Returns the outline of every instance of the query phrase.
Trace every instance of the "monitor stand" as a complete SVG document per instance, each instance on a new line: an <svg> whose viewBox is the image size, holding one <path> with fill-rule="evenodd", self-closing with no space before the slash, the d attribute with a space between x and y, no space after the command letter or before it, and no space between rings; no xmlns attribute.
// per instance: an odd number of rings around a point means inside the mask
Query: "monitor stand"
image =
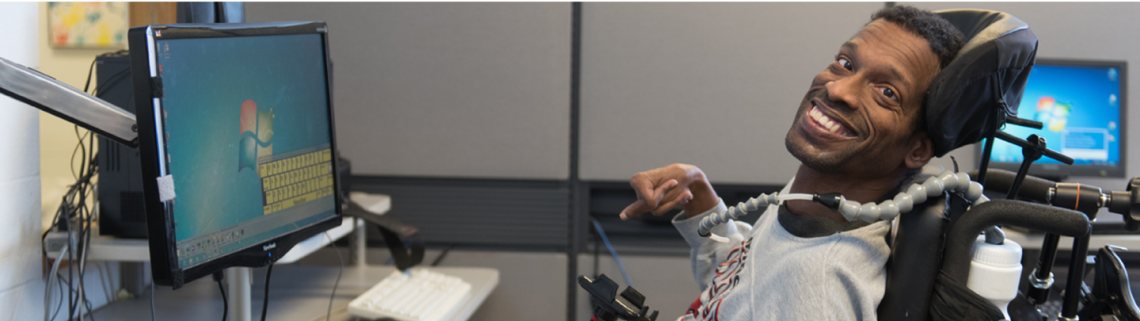
<svg viewBox="0 0 1140 321"><path fill-rule="evenodd" d="M227 313L233 321L254 321L252 302L252 268L244 267L232 267L225 270L227 287L227 297L229 309ZM365 220L358 218L353 218L354 222L355 265L360 273L358 277L362 279L367 264L365 260L366 243L365 228ZM383 212L387 211L386 207Z"/></svg>
<svg viewBox="0 0 1140 321"><path fill-rule="evenodd" d="M252 269L247 267L233 267L226 269L226 276L229 312L226 313L231 316L233 321L252 321L252 301L251 296L252 274Z"/></svg>

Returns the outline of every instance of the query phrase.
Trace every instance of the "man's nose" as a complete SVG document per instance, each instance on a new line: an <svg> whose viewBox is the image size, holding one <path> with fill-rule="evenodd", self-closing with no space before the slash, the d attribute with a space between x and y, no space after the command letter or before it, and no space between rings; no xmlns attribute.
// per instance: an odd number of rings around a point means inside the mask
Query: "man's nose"
<svg viewBox="0 0 1140 321"><path fill-rule="evenodd" d="M858 92L861 82L857 79L859 77L851 76L849 77L845 77L826 83L827 94L830 101L840 103L845 106L852 109L856 109L858 105Z"/></svg>

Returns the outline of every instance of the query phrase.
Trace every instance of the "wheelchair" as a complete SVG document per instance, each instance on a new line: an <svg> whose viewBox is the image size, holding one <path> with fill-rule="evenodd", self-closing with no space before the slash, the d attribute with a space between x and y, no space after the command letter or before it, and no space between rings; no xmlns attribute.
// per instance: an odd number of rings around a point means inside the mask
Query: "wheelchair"
<svg viewBox="0 0 1140 321"><path fill-rule="evenodd" d="M1029 163L1044 156L1064 161L1067 157L1048 149L1044 142L1033 136L1023 140L999 131L1006 123L1040 128L1041 124L1017 118L1017 106L1036 58L1037 38L1026 23L1007 13L974 9L955 9L936 12L962 32L966 42L958 54L931 84L926 104L925 123L929 133L957 133L930 136L937 154L987 139L980 170L969 175L989 190L1013 195L1008 200L994 200L973 206L960 194L944 192L894 219L888 242L892 250L887 266L886 292L876 312L880 321L931 320L1001 320L1005 317L995 305L966 286L971 266L972 248L984 230L988 242L1000 242L1005 238L998 225L1022 227L1047 232L1036 269L1022 283L1030 283L1025 293L1020 292L1007 308L1011 321L1044 320L1055 317L1061 320L1121 320L1140 321L1140 314L1130 290L1127 272L1114 247L1107 246L1097 251L1093 272L1096 277L1090 290L1083 281L1091 222L1101 207L1123 216L1130 231L1140 230L1140 177L1132 179L1126 191L1102 193L1099 187L1071 183L1056 183L1026 175ZM594 311L593 320L621 320L654 321L658 314L644 305L645 297L631 287L617 295L618 286L603 275L597 280L579 276L579 282L599 304ZM1043 316L1038 308L1049 296L1053 281L1052 270L1059 236L1074 237L1073 253L1064 293L1063 309L1059 316ZM1019 173L986 169L994 139L1002 139L1021 146L1027 157ZM1019 195L1028 201L1012 199Z"/></svg>

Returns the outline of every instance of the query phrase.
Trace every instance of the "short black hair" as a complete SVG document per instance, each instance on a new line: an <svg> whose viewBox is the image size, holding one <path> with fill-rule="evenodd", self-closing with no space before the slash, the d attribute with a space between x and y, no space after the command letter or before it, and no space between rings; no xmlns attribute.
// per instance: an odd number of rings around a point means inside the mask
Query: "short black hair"
<svg viewBox="0 0 1140 321"><path fill-rule="evenodd" d="M933 52L938 56L941 68L945 68L953 59L965 43L964 37L960 31L945 19L933 12L909 6L893 6L880 10L872 15L871 21L882 19L896 24L926 39Z"/></svg>
<svg viewBox="0 0 1140 321"><path fill-rule="evenodd" d="M950 22L933 12L909 6L893 6L882 9L872 15L871 22L880 19L894 23L915 34L927 40L928 44L939 60L941 68L945 68L954 58L965 43L964 35L954 26ZM915 130L925 130L925 114L920 112L913 125ZM921 106L925 106L927 97L924 95ZM919 171L915 170L907 175L912 177Z"/></svg>

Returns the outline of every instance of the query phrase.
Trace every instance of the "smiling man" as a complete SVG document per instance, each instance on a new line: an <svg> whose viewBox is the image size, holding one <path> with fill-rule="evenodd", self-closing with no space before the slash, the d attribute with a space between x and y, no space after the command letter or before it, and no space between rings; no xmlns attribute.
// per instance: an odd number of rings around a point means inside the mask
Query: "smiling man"
<svg viewBox="0 0 1140 321"><path fill-rule="evenodd" d="M640 198L621 213L623 220L650 211L658 216L678 206L684 209L673 222L692 247L692 270L702 292L680 320L876 320L876 308L883 296L886 278L885 265L890 252L885 237L889 230L889 222L846 221L840 214L808 201L790 201L769 208L753 226L734 221L715 227L712 233L724 238L708 238L697 235L697 226L701 218L726 209L701 171L693 165L677 164L635 174L630 182ZM902 5L881 10L852 38L841 46L833 62L814 77L785 138L787 150L801 162L796 175L781 193L839 193L861 203L880 201L891 195L926 164L933 155L932 144L921 124L927 89L940 70L947 65L964 43L960 32L936 14Z"/></svg>

